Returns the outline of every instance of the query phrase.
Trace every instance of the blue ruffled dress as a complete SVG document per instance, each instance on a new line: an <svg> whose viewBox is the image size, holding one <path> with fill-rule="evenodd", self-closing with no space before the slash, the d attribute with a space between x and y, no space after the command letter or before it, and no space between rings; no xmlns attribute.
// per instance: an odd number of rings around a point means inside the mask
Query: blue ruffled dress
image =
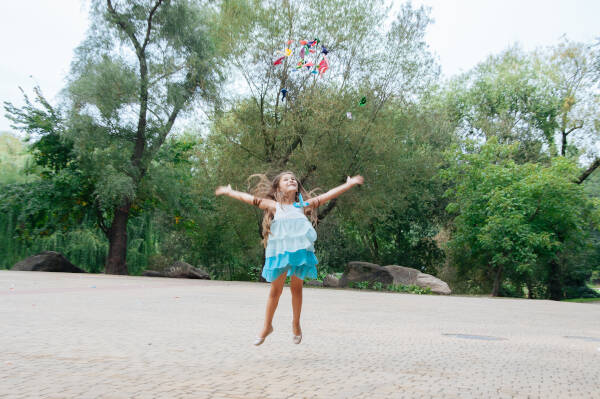
<svg viewBox="0 0 600 399"><path fill-rule="evenodd" d="M297 208L290 204L283 204L277 203L274 218L271 224L265 255L265 264L263 268L262 276L270 283L279 277L282 273L287 272L288 277L294 275L303 280L307 278L316 279L318 261L314 253L314 243L317 237L317 233L301 208Z"/></svg>

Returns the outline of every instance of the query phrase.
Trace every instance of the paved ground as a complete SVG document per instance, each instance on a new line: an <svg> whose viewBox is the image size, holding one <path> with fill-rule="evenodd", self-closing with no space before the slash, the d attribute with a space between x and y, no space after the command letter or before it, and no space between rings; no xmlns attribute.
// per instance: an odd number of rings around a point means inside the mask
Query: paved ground
<svg viewBox="0 0 600 399"><path fill-rule="evenodd" d="M275 331L260 348L251 344L261 325L268 284L96 275L0 271L0 398L515 398L600 398L600 307L588 304L464 297L445 297L313 288L305 288L302 323L304 338L300 345L292 344L290 291L285 288L274 322ZM503 338L499 340L484 340L448 334L461 334Z"/></svg>

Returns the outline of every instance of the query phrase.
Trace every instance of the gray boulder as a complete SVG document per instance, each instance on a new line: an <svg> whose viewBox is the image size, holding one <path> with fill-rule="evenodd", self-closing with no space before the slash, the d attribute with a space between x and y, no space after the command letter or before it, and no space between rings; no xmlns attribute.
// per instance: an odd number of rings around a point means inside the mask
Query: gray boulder
<svg viewBox="0 0 600 399"><path fill-rule="evenodd" d="M386 270L378 265L366 262L353 261L348 263L345 271L339 281L339 287L347 287L351 283L355 283L365 281L372 283L375 282L380 282L385 285L393 284L393 276Z"/></svg>
<svg viewBox="0 0 600 399"><path fill-rule="evenodd" d="M52 251L46 251L29 257L13 265L11 270L20 271L34 271L57 272L80 273L85 273L85 271L77 267L70 262L60 253Z"/></svg>
<svg viewBox="0 0 600 399"><path fill-rule="evenodd" d="M430 288L433 293L447 295L452 293L447 283L431 275L423 273L415 269L396 265L382 266L393 278L393 284L412 285L416 285L423 288Z"/></svg>
<svg viewBox="0 0 600 399"><path fill-rule="evenodd" d="M418 277L416 284L421 287L429 287L433 293L445 295L450 295L452 292L450 288L447 283L440 279L434 276L425 273L421 273Z"/></svg>
<svg viewBox="0 0 600 399"><path fill-rule="evenodd" d="M314 287L322 287L324 283L318 280L308 280L303 283L307 286Z"/></svg>
<svg viewBox="0 0 600 399"><path fill-rule="evenodd" d="M393 280L393 284L411 285L416 283L419 274L423 274L419 270L411 268L393 265L388 266L381 267L388 272L392 276Z"/></svg>
<svg viewBox="0 0 600 399"><path fill-rule="evenodd" d="M155 277L183 278L200 279L210 279L209 274L201 268L197 268L185 262L177 261L170 266L161 271L147 270L143 273L144 276Z"/></svg>
<svg viewBox="0 0 600 399"><path fill-rule="evenodd" d="M431 275L423 273L416 269L395 265L381 266L366 262L349 262L343 275L339 280L339 287L346 287L351 283L355 283L367 281L371 283L375 282L379 282L385 285L395 284L402 285L416 285L423 288L430 288L433 293L447 295L452 293L447 283Z"/></svg>
<svg viewBox="0 0 600 399"><path fill-rule="evenodd" d="M328 274L323 280L323 286L326 287L339 287L339 280L335 275L331 274Z"/></svg>

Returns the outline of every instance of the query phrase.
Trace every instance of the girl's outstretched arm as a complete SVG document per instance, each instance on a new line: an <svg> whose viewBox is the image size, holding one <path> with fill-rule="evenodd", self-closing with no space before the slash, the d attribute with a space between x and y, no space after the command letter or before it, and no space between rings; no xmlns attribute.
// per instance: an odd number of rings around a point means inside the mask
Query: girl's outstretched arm
<svg viewBox="0 0 600 399"><path fill-rule="evenodd" d="M215 195L226 195L238 200L242 201L250 205L254 205L264 210L269 209L275 209L276 202L270 199L257 197L247 193L234 190L231 188L231 184L226 186L219 186L215 191Z"/></svg>
<svg viewBox="0 0 600 399"><path fill-rule="evenodd" d="M363 184L364 179L361 175L357 175L350 178L348 175L346 183L332 189L327 192L316 197L312 198L307 201L311 208L315 208L339 196L343 193L351 188L356 185Z"/></svg>

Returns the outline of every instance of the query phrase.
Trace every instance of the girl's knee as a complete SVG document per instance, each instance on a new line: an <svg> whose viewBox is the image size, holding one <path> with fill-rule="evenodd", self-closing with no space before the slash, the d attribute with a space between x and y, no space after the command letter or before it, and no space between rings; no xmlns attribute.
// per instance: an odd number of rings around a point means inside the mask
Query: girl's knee
<svg viewBox="0 0 600 399"><path fill-rule="evenodd" d="M304 280L294 275L291 278L291 284L289 284L293 287L302 287L303 283Z"/></svg>
<svg viewBox="0 0 600 399"><path fill-rule="evenodd" d="M281 296L283 289L283 287L275 287L273 286L270 291L269 294L270 297L276 299L277 299Z"/></svg>
<svg viewBox="0 0 600 399"><path fill-rule="evenodd" d="M292 281L291 285L290 283L290 288L293 294L294 293L300 293L302 292L303 284L303 280L299 279L296 281Z"/></svg>

